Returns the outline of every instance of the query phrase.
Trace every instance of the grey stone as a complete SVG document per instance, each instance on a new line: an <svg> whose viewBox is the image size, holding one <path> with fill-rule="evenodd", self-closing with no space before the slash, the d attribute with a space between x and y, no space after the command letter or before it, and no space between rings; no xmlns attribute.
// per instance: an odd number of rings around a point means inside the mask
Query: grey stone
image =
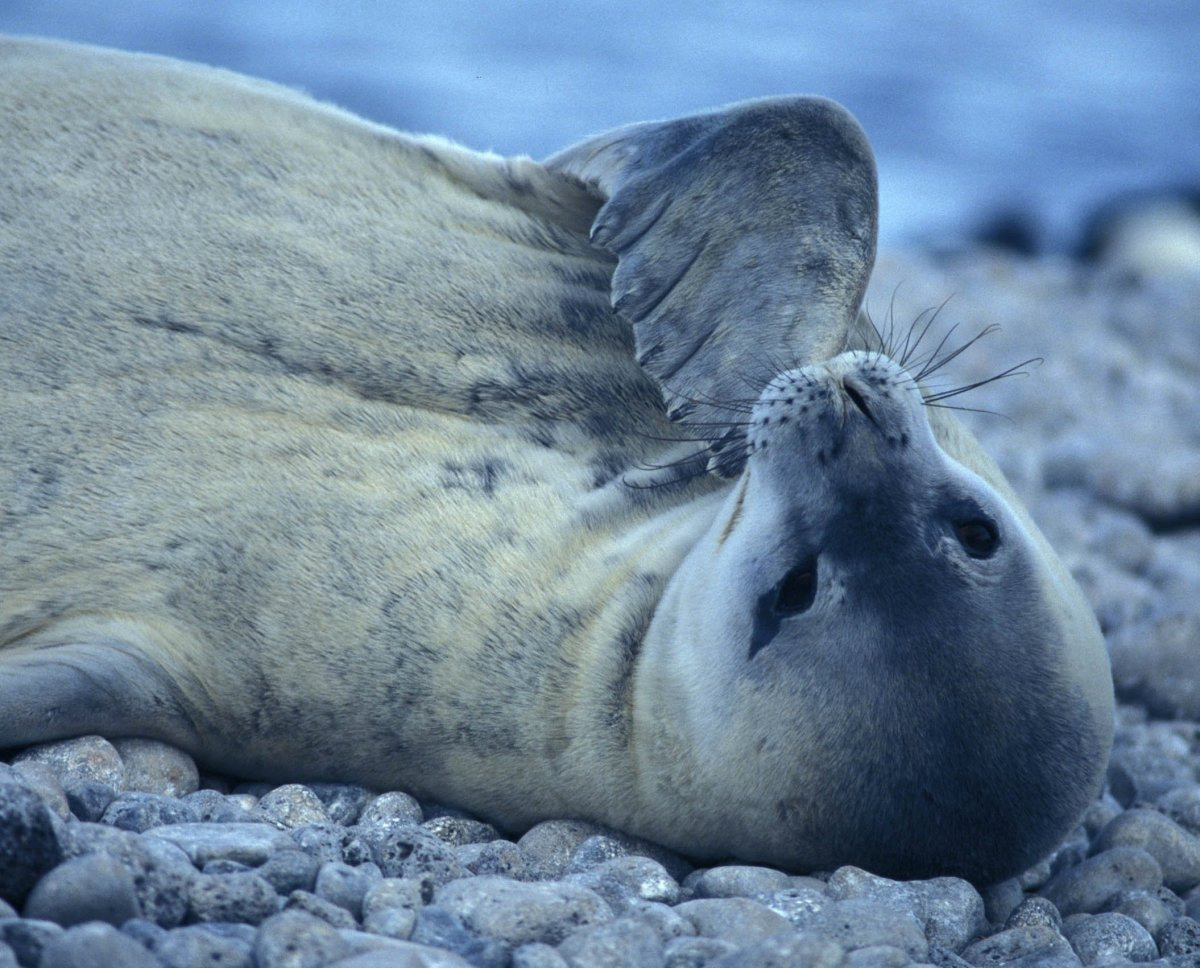
<svg viewBox="0 0 1200 968"><path fill-rule="evenodd" d="M300 826L291 830L292 845L309 854L321 864L332 862L350 862L346 855L346 847L349 842L357 839L356 834L363 828L355 828L355 833L338 825L331 823L319 823Z"/></svg>
<svg viewBox="0 0 1200 968"><path fill-rule="evenodd" d="M902 948L915 960L924 960L930 950L924 927L920 919L911 911L892 903L862 898L851 898L833 901L815 916L808 930L835 941L847 950L880 945L887 945Z"/></svg>
<svg viewBox="0 0 1200 968"><path fill-rule="evenodd" d="M1044 926L1059 932L1062 926L1062 917L1054 904L1044 897L1026 897L1010 915L1004 923L1005 928Z"/></svg>
<svg viewBox="0 0 1200 968"><path fill-rule="evenodd" d="M633 855L649 857L663 866L671 876L678 881L690 874L693 868L678 855L648 841L609 829L606 833L590 836L578 845L572 855L567 872L574 873L583 872L618 857Z"/></svg>
<svg viewBox="0 0 1200 968"><path fill-rule="evenodd" d="M183 802L195 811L198 821L202 823L217 823L248 822L251 812L229 797L212 789L200 789L181 798Z"/></svg>
<svg viewBox="0 0 1200 968"><path fill-rule="evenodd" d="M695 936L695 928L692 922L678 914L673 908L664 903L642 900L633 900L623 910L621 915L644 923L652 928L664 944L674 938L684 936Z"/></svg>
<svg viewBox="0 0 1200 968"><path fill-rule="evenodd" d="M175 845L185 852L193 864L201 866L211 860L222 858L235 860L255 867L265 862L273 852L295 848L296 844L288 834L263 823L188 823L152 829L143 834L147 838L157 838Z"/></svg>
<svg viewBox="0 0 1200 968"><path fill-rule="evenodd" d="M39 796L27 787L16 783L0 783L0 898L14 905L22 904L31 889L41 876L54 867L62 860L63 854L48 808Z"/></svg>
<svg viewBox="0 0 1200 968"><path fill-rule="evenodd" d="M857 868L848 866L838 869L829 879L826 890L831 900L864 899L892 905L914 914L920 922L928 943L942 946L956 952L987 928L984 900L971 884L959 878L947 877L901 882L879 877Z"/></svg>
<svg viewBox="0 0 1200 968"><path fill-rule="evenodd" d="M310 825L329 823L330 819L322 802L312 790L301 784L287 784L276 788L263 795L250 813L250 819L267 822L281 830L292 830Z"/></svg>
<svg viewBox="0 0 1200 968"><path fill-rule="evenodd" d="M717 963L724 955L732 955L742 950L742 946L716 938L693 936L677 938L667 942L664 947L664 968L704 968Z"/></svg>
<svg viewBox="0 0 1200 968"><path fill-rule="evenodd" d="M566 874L576 848L591 836L604 832L605 828L595 824L572 820L551 820L537 824L524 834L517 842L524 855L535 865L540 877L548 879L556 879Z"/></svg>
<svg viewBox="0 0 1200 968"><path fill-rule="evenodd" d="M155 740L139 738L113 739L112 744L121 758L124 790L150 793L179 798L192 793L198 789L199 775L195 762L190 755L174 746Z"/></svg>
<svg viewBox="0 0 1200 968"><path fill-rule="evenodd" d="M1158 892L1140 891L1122 891L1106 904L1107 910L1131 917L1144 927L1152 936L1156 936L1158 932L1166 923L1183 912L1166 904L1161 896L1162 888Z"/></svg>
<svg viewBox="0 0 1200 968"><path fill-rule="evenodd" d="M767 938L707 963L705 968L785 968L800 966L807 968L837 968L845 964L846 953L842 947L832 940L813 934L784 934Z"/></svg>
<svg viewBox="0 0 1200 968"><path fill-rule="evenodd" d="M572 968L658 968L663 959L663 944L656 931L642 922L628 918L619 918L612 921L584 928L571 934L559 944L558 951Z"/></svg>
<svg viewBox="0 0 1200 968"><path fill-rule="evenodd" d="M567 963L554 947L542 943L531 943L518 948L512 953L511 962L512 968L568 968Z"/></svg>
<svg viewBox="0 0 1200 968"><path fill-rule="evenodd" d="M847 953L842 964L845 968L908 968L913 962L903 949L887 945L878 945L856 949Z"/></svg>
<svg viewBox="0 0 1200 968"><path fill-rule="evenodd" d="M1200 838L1190 833L1174 821L1155 810L1134 808L1120 814L1101 830L1095 842L1094 851L1099 852L1115 847L1135 847L1144 850L1158 861L1162 871L1163 885L1175 892L1185 891L1200 882Z"/></svg>
<svg viewBox="0 0 1200 968"><path fill-rule="evenodd" d="M99 736L87 736L73 739L37 745L27 749L14 758L14 765L28 761L43 763L51 768L61 783L65 785L69 780L81 781L90 780L98 781L118 789L122 788L124 768L119 754L112 744Z"/></svg>
<svg viewBox="0 0 1200 968"><path fill-rule="evenodd" d="M198 925L176 928L167 933L153 948L154 954L168 968L253 968L251 942L218 934Z"/></svg>
<svg viewBox="0 0 1200 968"><path fill-rule="evenodd" d="M419 910L427 901L431 900L431 884L416 879L384 878L370 885L362 900L362 910L365 919L381 911L391 909Z"/></svg>
<svg viewBox="0 0 1200 968"><path fill-rule="evenodd" d="M1184 723L1161 722L1125 723L1116 733L1110 760L1110 776L1114 769L1123 772L1132 785L1135 800L1152 802L1174 788L1193 784L1199 779L1192 751L1194 726ZM1123 799L1114 788L1118 800Z"/></svg>
<svg viewBox="0 0 1200 968"><path fill-rule="evenodd" d="M65 790L65 795L70 812L78 819L89 822L99 822L107 808L117 796L116 791L110 785L97 781L76 781L69 784Z"/></svg>
<svg viewBox="0 0 1200 968"><path fill-rule="evenodd" d="M49 943L63 934L65 930L60 926L51 922L27 919L7 918L0 920L0 942L8 946L14 953L21 966L38 966L44 949Z"/></svg>
<svg viewBox="0 0 1200 968"><path fill-rule="evenodd" d="M351 952L351 946L333 927L313 916L299 911L284 911L263 922L255 939L253 953L255 968L322 968L348 956Z"/></svg>
<svg viewBox="0 0 1200 968"><path fill-rule="evenodd" d="M577 884L596 892L618 913L624 913L631 903L638 900L674 904L680 900L680 889L677 883L657 861L638 855L628 855L604 862L586 871L564 877L564 882Z"/></svg>
<svg viewBox="0 0 1200 968"><path fill-rule="evenodd" d="M140 833L154 827L166 825L195 823L198 819L194 809L177 799L148 793L122 793L117 796L104 811L102 823L133 832Z"/></svg>
<svg viewBox="0 0 1200 968"><path fill-rule="evenodd" d="M33 790L43 801L54 815L65 821L71 814L70 805L63 785L59 778L48 765L34 761L23 761L15 764L12 769L17 781Z"/></svg>
<svg viewBox="0 0 1200 968"><path fill-rule="evenodd" d="M1102 797L1092 801L1086 809L1080 822L1089 838L1094 838L1099 831L1121 813L1124 808L1110 793L1105 792Z"/></svg>
<svg viewBox="0 0 1200 968"><path fill-rule="evenodd" d="M362 809L358 821L359 826L386 826L395 824L418 825L422 823L424 818L420 805L414 798L403 792L392 791L383 793L369 800Z"/></svg>
<svg viewBox="0 0 1200 968"><path fill-rule="evenodd" d="M1153 939L1143 927L1131 918L1117 913L1107 912L1076 919L1064 924L1064 934L1084 965L1094 965L1121 959L1137 962L1149 961L1157 957L1158 952Z"/></svg>
<svg viewBox="0 0 1200 968"><path fill-rule="evenodd" d="M150 951L167 936L168 931L153 922L141 917L137 917L128 920L121 925L122 932L140 943Z"/></svg>
<svg viewBox="0 0 1200 968"><path fill-rule="evenodd" d="M272 853L266 862L254 869L257 874L273 886L276 892L285 897L295 890L313 891L320 865L316 858L298 848L289 848Z"/></svg>
<svg viewBox="0 0 1200 968"><path fill-rule="evenodd" d="M459 863L453 848L420 827L401 825L385 828L366 828L360 825L359 833L368 846L373 860L386 877L417 878L427 875L437 886L468 876L469 872Z"/></svg>
<svg viewBox="0 0 1200 968"><path fill-rule="evenodd" d="M1187 831L1194 835L1200 835L1200 782L1174 788L1160 796L1156 806Z"/></svg>
<svg viewBox="0 0 1200 968"><path fill-rule="evenodd" d="M740 945L751 944L771 935L793 931L792 924L788 919L760 903L744 898L725 898L721 899L698 899L678 904L675 909L678 914L690 921L700 935L719 938Z"/></svg>
<svg viewBox="0 0 1200 968"><path fill-rule="evenodd" d="M398 907L390 907L373 911L365 916L363 923L365 930L387 937L407 941L413 934L417 920L417 909Z"/></svg>
<svg viewBox="0 0 1200 968"><path fill-rule="evenodd" d="M1154 716L1169 719L1200 720L1200 673L1197 669L1196 645L1200 640L1200 613L1189 611L1160 614L1118 629L1108 640L1116 692L1122 700L1142 705Z"/></svg>
<svg viewBox="0 0 1200 968"><path fill-rule="evenodd" d="M472 968L472 963L452 952L410 942L392 941L387 948L365 952L335 963L331 968Z"/></svg>
<svg viewBox="0 0 1200 968"><path fill-rule="evenodd" d="M782 872L768 867L741 865L725 865L701 871L691 884L695 898L751 897L782 890L790 886L790 877Z"/></svg>
<svg viewBox="0 0 1200 968"><path fill-rule="evenodd" d="M787 889L759 895L753 899L785 917L797 928L803 929L813 922L820 911L833 902L823 891L810 888L792 887Z"/></svg>
<svg viewBox="0 0 1200 968"><path fill-rule="evenodd" d="M455 847L473 844L490 842L499 838L499 832L492 825L475 819L449 816L438 816L425 821L420 825L423 829L433 834L446 843Z"/></svg>
<svg viewBox="0 0 1200 968"><path fill-rule="evenodd" d="M190 884L188 919L193 922L237 922L249 924L259 924L279 910L279 899L271 885L253 872L224 875L197 875Z"/></svg>
<svg viewBox="0 0 1200 968"><path fill-rule="evenodd" d="M357 822L364 808L374 795L368 788L357 785L328 783L313 783L308 786L320 800L331 822L348 827Z"/></svg>
<svg viewBox="0 0 1200 968"><path fill-rule="evenodd" d="M172 928L181 923L188 910L191 881L198 875L186 855L172 843L142 835L115 842L111 852L130 868L134 878L135 891L142 916L165 928Z"/></svg>
<svg viewBox="0 0 1200 968"><path fill-rule="evenodd" d="M565 883L532 883L516 882L496 877L475 877L446 884L437 890L434 901L460 918L468 929L514 946L537 941L555 945L577 928L610 920L613 914L600 896L585 888Z"/></svg>
<svg viewBox="0 0 1200 968"><path fill-rule="evenodd" d="M448 950L460 955L472 964L484 968L506 968L510 959L511 944L495 937L481 936L480 932L467 927L457 915L446 908L435 904L423 908L418 912L410 940L415 943Z"/></svg>
<svg viewBox="0 0 1200 968"><path fill-rule="evenodd" d="M961 952L961 957L971 965L980 966L1004 966L1022 963L1033 965L1063 958L1078 964L1078 959L1070 944L1058 931L1046 926L1035 925L1010 928L973 943Z"/></svg>
<svg viewBox="0 0 1200 968"><path fill-rule="evenodd" d="M73 858L47 872L31 890L23 911L23 917L56 922L64 928L90 921L101 921L118 927L140 913L137 901L133 876L129 868L111 855L96 853Z"/></svg>
<svg viewBox="0 0 1200 968"><path fill-rule="evenodd" d="M37 965L41 968L112 968L117 965L123 968L161 968L161 962L137 941L121 933L117 928L103 922L92 922L73 927L46 943Z"/></svg>
<svg viewBox="0 0 1200 968"><path fill-rule="evenodd" d="M308 891L296 890L286 899L284 910L299 910L317 917L339 930L352 930L357 928L357 920L344 908Z"/></svg>
<svg viewBox="0 0 1200 968"><path fill-rule="evenodd" d="M1162 885L1162 869L1153 857L1140 848L1120 846L1102 852L1055 876L1042 890L1042 895L1054 903L1064 917L1077 912L1093 913L1103 910L1106 904L1120 892L1128 890L1154 890Z"/></svg>
<svg viewBox="0 0 1200 968"><path fill-rule="evenodd" d="M218 875L247 872L253 870L250 866L234 860L221 858L207 862L201 870L201 873L207 874Z"/></svg>
<svg viewBox="0 0 1200 968"><path fill-rule="evenodd" d="M364 895L371 886L382 879L380 869L372 863L354 867L338 862L331 862L321 866L316 879L314 893L318 896L344 909L356 920L361 920L363 915L362 908Z"/></svg>
<svg viewBox="0 0 1200 968"><path fill-rule="evenodd" d="M467 844L455 849L455 855L459 863L472 873L479 875L498 875L517 880L532 880L530 867L523 853L517 845L510 841L500 839L486 842Z"/></svg>
<svg viewBox="0 0 1200 968"><path fill-rule="evenodd" d="M1200 922L1188 916L1181 916L1166 922L1154 936L1161 956L1188 955L1200 953Z"/></svg>

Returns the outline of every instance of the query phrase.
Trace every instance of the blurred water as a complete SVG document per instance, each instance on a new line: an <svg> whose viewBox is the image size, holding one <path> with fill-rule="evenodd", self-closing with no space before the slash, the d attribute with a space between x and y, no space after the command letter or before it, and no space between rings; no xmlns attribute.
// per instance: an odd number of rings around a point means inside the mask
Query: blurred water
<svg viewBox="0 0 1200 968"><path fill-rule="evenodd" d="M41 34L204 61L293 85L371 118L400 128L441 133L475 147L543 156L587 134L630 121L670 116L753 96L789 92L819 92L845 103L866 127L878 154L882 199L881 240L952 244L997 211L1029 211L1046 243L1059 248L1075 241L1084 213L1106 199L1143 187L1200 185L1200 1L1119 2L1115 0L1014 0L993 4L922 0L899 4L885 0L734 0L584 3L548 0L287 2L283 0L134 0L0 0L0 31Z"/></svg>

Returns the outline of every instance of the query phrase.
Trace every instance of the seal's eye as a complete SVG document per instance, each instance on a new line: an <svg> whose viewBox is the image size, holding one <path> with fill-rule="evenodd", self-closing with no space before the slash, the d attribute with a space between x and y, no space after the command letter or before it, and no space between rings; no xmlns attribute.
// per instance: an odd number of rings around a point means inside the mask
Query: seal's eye
<svg viewBox="0 0 1200 968"><path fill-rule="evenodd" d="M778 616L791 616L807 610L814 603L816 587L816 562L811 560L802 563L791 569L778 584L775 589L775 596L772 608L773 613Z"/></svg>
<svg viewBox="0 0 1200 968"><path fill-rule="evenodd" d="M986 519L971 519L955 523L954 528L956 537L964 549L971 557L985 559L992 556L999 544L999 536L995 523Z"/></svg>
<svg viewBox="0 0 1200 968"><path fill-rule="evenodd" d="M803 561L789 570L777 584L760 595L757 600L749 651L750 658L771 642L779 631L785 619L805 611L814 604L817 587L817 562L815 557Z"/></svg>

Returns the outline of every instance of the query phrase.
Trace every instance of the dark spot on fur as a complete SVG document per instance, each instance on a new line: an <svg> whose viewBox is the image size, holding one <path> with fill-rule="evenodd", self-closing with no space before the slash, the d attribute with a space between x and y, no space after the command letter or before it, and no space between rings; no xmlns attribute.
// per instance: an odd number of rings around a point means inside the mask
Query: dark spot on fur
<svg viewBox="0 0 1200 968"><path fill-rule="evenodd" d="M175 333L198 334L203 332L198 326L172 319L161 314L157 317L134 315L132 318L135 323L144 327L164 330Z"/></svg>

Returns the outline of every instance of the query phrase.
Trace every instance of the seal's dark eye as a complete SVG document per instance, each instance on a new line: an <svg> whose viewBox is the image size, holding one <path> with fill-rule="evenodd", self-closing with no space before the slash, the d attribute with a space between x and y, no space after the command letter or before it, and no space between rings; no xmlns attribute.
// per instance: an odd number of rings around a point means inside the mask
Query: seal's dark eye
<svg viewBox="0 0 1200 968"><path fill-rule="evenodd" d="M776 585L762 593L757 599L749 651L750 658L771 642L779 631L784 619L805 611L814 603L817 587L817 562L815 557L806 560L789 570Z"/></svg>
<svg viewBox="0 0 1200 968"><path fill-rule="evenodd" d="M991 557L999 544L999 535L994 523L986 519L971 519L956 523L954 527L956 536L963 548L971 557L983 559Z"/></svg>
<svg viewBox="0 0 1200 968"><path fill-rule="evenodd" d="M772 610L777 616L791 616L807 610L814 603L816 587L816 561L807 561L791 569L777 585Z"/></svg>

